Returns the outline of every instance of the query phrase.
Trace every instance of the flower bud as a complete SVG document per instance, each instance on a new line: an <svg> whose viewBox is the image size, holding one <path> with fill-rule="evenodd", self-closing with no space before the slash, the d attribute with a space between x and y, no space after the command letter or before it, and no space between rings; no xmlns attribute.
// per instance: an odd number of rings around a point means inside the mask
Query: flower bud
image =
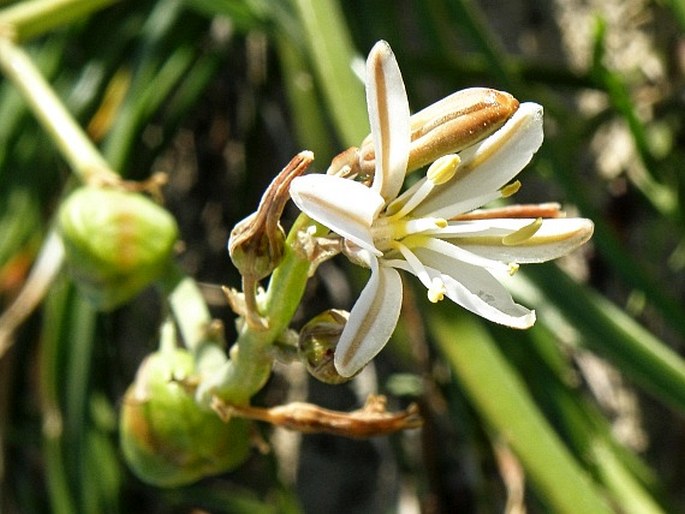
<svg viewBox="0 0 685 514"><path fill-rule="evenodd" d="M338 341L347 321L349 314L345 311L334 309L329 309L314 317L300 330L298 348L300 356L310 374L322 382L330 384L341 384L353 378L341 376L336 369L334 363L334 354Z"/></svg>
<svg viewBox="0 0 685 514"><path fill-rule="evenodd" d="M171 487L188 484L207 476L229 471L241 465L249 456L249 426L247 421L236 418L223 422L214 411L203 408L197 403L188 385L194 371L194 362L190 353L179 348L152 354L141 364L134 383L128 389L123 400L120 422L121 445L125 459L130 468L142 481L161 487Z"/></svg>
<svg viewBox="0 0 685 514"><path fill-rule="evenodd" d="M171 256L179 233L176 222L170 213L143 195L131 192L86 186L76 190L62 203L58 216L58 226L65 248L67 266L79 288L98 309L108 310L125 303L160 276Z"/></svg>
<svg viewBox="0 0 685 514"><path fill-rule="evenodd" d="M285 249L285 233L279 223L268 226L263 222L264 218L257 213L253 213L235 226L231 232L228 245L229 254L233 263L243 276L250 276L259 280L269 275L282 260Z"/></svg>
<svg viewBox="0 0 685 514"><path fill-rule="evenodd" d="M519 106L518 100L508 93L486 88L468 88L454 93L440 100L411 116L411 139L410 152L407 170L412 171L422 167L447 154L457 153L486 138L502 126L516 111ZM369 134L353 156L349 149L334 159L327 173L332 174L348 166L353 172L362 176L374 176L375 156L373 142Z"/></svg>

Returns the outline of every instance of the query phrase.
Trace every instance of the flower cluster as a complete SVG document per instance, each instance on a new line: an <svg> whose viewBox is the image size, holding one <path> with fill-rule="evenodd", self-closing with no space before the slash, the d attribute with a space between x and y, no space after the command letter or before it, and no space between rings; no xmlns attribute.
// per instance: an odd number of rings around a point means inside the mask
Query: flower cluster
<svg viewBox="0 0 685 514"><path fill-rule="evenodd" d="M311 218L324 225L344 240L344 252L349 258L371 270L370 278L352 309L335 351L335 367L342 376L352 376L367 364L388 342L398 321L402 300L402 283L398 270L404 270L416 276L426 288L429 300L436 303L446 297L466 309L494 322L516 328L529 328L535 321L535 312L518 304L496 277L499 272L513 273L520 263L543 262L567 254L588 240L594 231L592 221L580 218L563 218L556 204L480 209L488 202L512 195L521 184L512 181L528 163L543 141L543 108L535 103L519 103L508 94L488 89L478 89L471 92L483 109L505 98L512 112L498 129L485 132L479 119L467 113L461 122L473 119L467 147L436 158L423 177L401 193L417 137L416 119L411 117L403 80L395 58L388 44L382 40L374 46L367 60L367 100L374 156L373 180L370 186L339 174L315 174L294 178L289 193L297 206ZM436 111L432 119L440 123L449 118Z"/></svg>

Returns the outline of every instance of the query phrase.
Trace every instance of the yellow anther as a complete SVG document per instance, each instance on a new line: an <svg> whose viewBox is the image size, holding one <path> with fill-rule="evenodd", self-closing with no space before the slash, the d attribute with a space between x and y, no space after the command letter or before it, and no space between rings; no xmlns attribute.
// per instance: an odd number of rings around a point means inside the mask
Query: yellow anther
<svg viewBox="0 0 685 514"><path fill-rule="evenodd" d="M428 168L427 175L427 179L437 186L445 183L452 179L461 161L460 157L455 154L449 154L439 158Z"/></svg>
<svg viewBox="0 0 685 514"><path fill-rule="evenodd" d="M508 266L508 273L511 277L512 276L519 270L520 266L518 263L509 263Z"/></svg>
<svg viewBox="0 0 685 514"><path fill-rule="evenodd" d="M427 292L428 298L431 303L436 303L444 299L444 296L447 291L446 287L443 281L440 278L436 277L431 281L431 285Z"/></svg>
<svg viewBox="0 0 685 514"><path fill-rule="evenodd" d="M503 198L507 198L515 194L521 187L521 182L517 180L516 181L501 188L500 192Z"/></svg>
<svg viewBox="0 0 685 514"><path fill-rule="evenodd" d="M522 244L534 236L542 225L542 218L537 218L531 223L510 234L507 235L502 238L502 244L506 246L513 246Z"/></svg>
<svg viewBox="0 0 685 514"><path fill-rule="evenodd" d="M435 224L437 228L445 228L448 226L448 222L446 219L442 218L438 218L435 220Z"/></svg>

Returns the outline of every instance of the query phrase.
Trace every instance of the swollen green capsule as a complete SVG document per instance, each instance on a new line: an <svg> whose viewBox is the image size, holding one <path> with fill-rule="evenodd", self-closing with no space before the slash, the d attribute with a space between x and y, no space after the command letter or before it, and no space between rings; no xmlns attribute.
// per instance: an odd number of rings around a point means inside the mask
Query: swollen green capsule
<svg viewBox="0 0 685 514"><path fill-rule="evenodd" d="M65 246L67 266L79 288L98 309L108 310L125 303L160 276L171 257L178 234L177 223L169 212L146 197L138 193L86 186L75 190L61 205L58 216L58 228Z"/></svg>
<svg viewBox="0 0 685 514"><path fill-rule="evenodd" d="M314 317L300 330L298 348L300 357L311 375L324 383L333 384L340 384L348 381L353 377L343 377L337 371L334 364L334 354L338 341L348 319L348 313L337 309L329 309Z"/></svg>
<svg viewBox="0 0 685 514"><path fill-rule="evenodd" d="M215 412L201 407L196 401L187 384L194 372L194 362L190 353L179 348L169 351L162 351L152 354L142 363L135 380L124 397L120 419L121 446L128 466L142 481L161 487L173 487L192 483L204 477L234 470L249 457L250 446L249 424L246 420L234 418L227 422L222 421Z"/></svg>

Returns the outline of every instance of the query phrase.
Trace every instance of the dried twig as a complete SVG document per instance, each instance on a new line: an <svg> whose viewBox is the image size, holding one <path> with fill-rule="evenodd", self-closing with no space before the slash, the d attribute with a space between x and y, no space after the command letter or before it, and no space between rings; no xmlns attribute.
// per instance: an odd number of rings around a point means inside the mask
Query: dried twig
<svg viewBox="0 0 685 514"><path fill-rule="evenodd" d="M423 422L416 404L412 404L405 410L397 412L387 412L386 407L386 398L382 396L370 396L363 408L350 412L343 412L326 409L310 403L296 402L281 406L266 408L248 406L230 405L215 396L211 406L224 421L228 421L232 416L267 422L279 426L305 433L326 433L353 438L364 438L390 434L398 431L420 427Z"/></svg>

